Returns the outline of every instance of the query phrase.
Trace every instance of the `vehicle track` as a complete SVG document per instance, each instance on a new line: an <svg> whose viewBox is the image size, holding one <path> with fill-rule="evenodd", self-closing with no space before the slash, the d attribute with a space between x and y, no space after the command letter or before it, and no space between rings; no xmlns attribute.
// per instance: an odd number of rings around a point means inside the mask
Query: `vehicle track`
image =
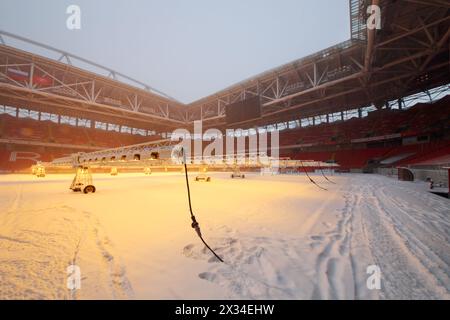
<svg viewBox="0 0 450 320"><path fill-rule="evenodd" d="M427 259L427 254L440 261L440 257L435 255L430 248L420 241L422 237L432 237L431 231L416 225L417 220L411 217L412 209L404 210L405 206L392 198L392 194L383 194L383 187L386 182L379 179L386 179L382 177L377 177L369 188L362 183L358 187L364 200L361 204L361 210L363 217L364 227L372 254L382 273L382 289L379 296L389 299L449 299L448 282L444 284L436 276L436 272L432 272L429 268L431 264ZM450 267L444 262L443 266L447 271Z"/></svg>

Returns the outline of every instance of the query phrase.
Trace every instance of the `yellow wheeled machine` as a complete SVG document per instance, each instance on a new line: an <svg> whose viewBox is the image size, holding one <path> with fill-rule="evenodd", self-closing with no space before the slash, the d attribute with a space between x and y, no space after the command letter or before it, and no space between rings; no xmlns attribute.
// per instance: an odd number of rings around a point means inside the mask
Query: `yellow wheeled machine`
<svg viewBox="0 0 450 320"><path fill-rule="evenodd" d="M32 174L36 176L37 177L45 177L46 175L45 167L41 165L36 165L32 167Z"/></svg>
<svg viewBox="0 0 450 320"><path fill-rule="evenodd" d="M209 182L211 181L211 177L207 174L207 166L205 165L201 165L199 169L199 174L196 176L195 181L200 181Z"/></svg>
<svg viewBox="0 0 450 320"><path fill-rule="evenodd" d="M83 166L79 166L77 169L76 175L74 178L70 187L71 190L75 192L82 192L86 194L89 193L95 193L96 189L92 181L92 175L90 171L89 167Z"/></svg>
<svg viewBox="0 0 450 320"><path fill-rule="evenodd" d="M145 167L144 170L144 174L147 175L151 175L152 171L150 167Z"/></svg>
<svg viewBox="0 0 450 320"><path fill-rule="evenodd" d="M241 172L239 167L236 163L233 167L233 171L231 175L232 180L233 179L236 178L240 178L244 179L245 178L245 174Z"/></svg>
<svg viewBox="0 0 450 320"><path fill-rule="evenodd" d="M116 167L112 167L110 173L111 176L116 176L118 175L118 171Z"/></svg>

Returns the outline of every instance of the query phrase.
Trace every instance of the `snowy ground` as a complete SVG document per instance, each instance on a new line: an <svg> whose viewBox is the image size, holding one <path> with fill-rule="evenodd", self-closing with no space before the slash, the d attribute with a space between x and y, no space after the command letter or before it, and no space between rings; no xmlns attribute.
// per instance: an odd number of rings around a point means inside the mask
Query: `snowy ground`
<svg viewBox="0 0 450 320"><path fill-rule="evenodd" d="M425 184L402 182L376 175L343 175L330 177L337 183L333 185L318 174L313 177L329 191L320 190L304 176L271 176L247 175L246 179L230 179L228 174L213 174L212 183L191 182L194 210L206 239L226 262L220 264L205 249L191 228L184 182L182 174L160 174L148 176L141 174L120 174L116 177L98 174L94 176L97 193L86 195L68 191L72 175L49 175L43 179L22 175L0 175L0 299L149 299L213 299L217 298L262 299L450 299L450 200L425 192ZM82 288L75 291L68 291L66 267L74 261L81 268ZM368 265L378 265L381 271L381 290L369 290L366 285Z"/></svg>

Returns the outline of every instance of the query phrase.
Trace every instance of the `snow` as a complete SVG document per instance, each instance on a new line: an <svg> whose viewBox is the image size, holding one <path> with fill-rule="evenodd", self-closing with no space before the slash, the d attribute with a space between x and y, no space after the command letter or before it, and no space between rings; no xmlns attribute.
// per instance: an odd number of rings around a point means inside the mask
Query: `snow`
<svg viewBox="0 0 450 320"><path fill-rule="evenodd" d="M303 175L261 176L257 174L246 174L246 179L229 179L229 173L213 173L211 182L193 182L195 173L190 173L193 208L206 240L226 262L221 264L204 247L191 227L183 174L178 173L120 174L114 177L104 174L94 174L97 193L88 195L72 192L68 189L73 175L48 175L44 179L25 175L0 175L0 299L315 299L450 299L450 200L426 192L426 184L403 182L377 175L342 174L329 177L335 184L327 181L319 174L311 174L313 178L328 190L320 190ZM82 287L78 290L67 290L67 267L74 263L80 267ZM378 265L381 271L381 290L369 290L366 285L369 265Z"/></svg>

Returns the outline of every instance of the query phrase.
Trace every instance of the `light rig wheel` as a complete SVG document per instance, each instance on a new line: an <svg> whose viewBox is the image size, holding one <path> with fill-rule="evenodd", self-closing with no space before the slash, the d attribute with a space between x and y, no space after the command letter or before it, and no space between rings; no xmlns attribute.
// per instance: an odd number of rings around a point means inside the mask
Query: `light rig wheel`
<svg viewBox="0 0 450 320"><path fill-rule="evenodd" d="M95 193L96 189L93 185L87 185L83 190L83 191L85 194L90 193Z"/></svg>

